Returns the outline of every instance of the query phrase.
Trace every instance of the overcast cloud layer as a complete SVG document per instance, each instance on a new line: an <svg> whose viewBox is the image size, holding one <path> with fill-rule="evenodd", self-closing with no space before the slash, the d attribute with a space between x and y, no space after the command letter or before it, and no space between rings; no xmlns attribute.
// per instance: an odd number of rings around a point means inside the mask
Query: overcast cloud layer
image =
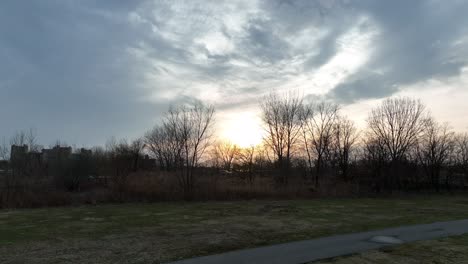
<svg viewBox="0 0 468 264"><path fill-rule="evenodd" d="M126 1L6 0L0 2L0 118L1 122L0 137L9 137L15 130L33 127L37 129L41 142L48 145L58 138L72 144L102 144L108 136L135 137L154 125L170 104L200 100L215 104L219 113L218 120L229 122L229 118L243 111L255 111L258 98L272 90L295 90L310 98L322 97L342 103L359 117L364 110L361 106L394 95L421 96L437 116L453 122L457 129L466 129L468 123L458 117L468 115L467 99L468 27L468 1L373 1L305 0L251 1ZM448 106L443 109L436 107L444 104Z"/></svg>

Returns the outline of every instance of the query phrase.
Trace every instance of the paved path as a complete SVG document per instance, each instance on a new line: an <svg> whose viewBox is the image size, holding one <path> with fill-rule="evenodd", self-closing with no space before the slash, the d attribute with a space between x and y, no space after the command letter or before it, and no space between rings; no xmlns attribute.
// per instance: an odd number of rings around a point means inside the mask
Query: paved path
<svg viewBox="0 0 468 264"><path fill-rule="evenodd" d="M215 255L184 260L170 263L173 264L212 264L216 263L231 264L300 264L312 261L344 255L356 253L391 245L395 243L403 243L421 240L432 239L454 235L459 235L468 233L468 219L462 220L410 226L386 229L375 231L333 236L315 239L282 244L257 248L236 251Z"/></svg>

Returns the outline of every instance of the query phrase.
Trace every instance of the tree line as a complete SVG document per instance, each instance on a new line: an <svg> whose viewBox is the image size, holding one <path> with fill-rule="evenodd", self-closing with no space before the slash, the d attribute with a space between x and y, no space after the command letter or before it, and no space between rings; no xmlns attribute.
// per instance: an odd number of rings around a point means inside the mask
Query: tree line
<svg viewBox="0 0 468 264"><path fill-rule="evenodd" d="M454 133L447 124L440 124L431 116L426 108L419 100L408 98L390 98L385 100L378 106L371 110L367 119L367 126L363 131L359 131L353 121L340 113L340 107L336 104L324 102L306 103L299 97L292 95L279 96L275 93L265 98L262 105L263 117L268 133L265 145L275 154L277 167L281 172L279 182L286 183L294 153L297 159L307 165L307 170L314 179L315 188L319 188L322 176L332 173L331 177L340 176L343 181L349 181L356 177L369 180L369 183L376 192L427 188L428 183L438 192L443 183L448 190L452 186L454 177L459 177L459 187L465 187L468 174L466 168L467 143L468 135L464 133ZM354 167L353 173L349 170Z"/></svg>
<svg viewBox="0 0 468 264"><path fill-rule="evenodd" d="M347 193L360 194L419 191L459 191L468 187L468 133L454 133L449 125L437 122L419 100L402 97L386 99L369 112L365 128L359 130L352 119L343 114L339 105L325 101L308 101L294 93L272 93L261 99L260 106L265 137L261 145L242 148L229 142L217 140L214 131L215 107L202 104L172 106L163 116L162 121L139 138L132 140L109 140L104 147L96 147L91 150L78 149L62 152L64 145L57 141L52 150L41 153L34 130L15 133L8 144L4 140L0 147L1 206L19 206L17 200L27 194L56 191L64 195L99 189L106 190L115 200L124 201L132 194L144 192L146 196L159 197L158 192L178 193L181 199L195 199L199 196L216 197L215 192L245 192L269 187L273 195L290 191L293 186L307 190L307 194L323 194L324 190L347 186ZM9 161L8 155L13 146L27 146L28 154ZM51 157L43 158L48 152Z"/></svg>

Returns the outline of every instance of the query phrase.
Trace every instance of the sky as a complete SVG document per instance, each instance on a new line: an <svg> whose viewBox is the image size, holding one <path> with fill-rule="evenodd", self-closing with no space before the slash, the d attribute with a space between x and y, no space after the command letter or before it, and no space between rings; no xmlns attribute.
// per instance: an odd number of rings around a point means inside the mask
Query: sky
<svg viewBox="0 0 468 264"><path fill-rule="evenodd" d="M393 96L409 96L421 99L440 122L449 122L456 131L468 130L468 1L402 0L383 1L367 0L238 0L221 1L87 0L2 0L0 6L0 138L8 138L18 130L34 128L41 143L47 145L57 141L83 146L102 145L111 136L132 138L140 136L160 121L164 112L172 105L202 101L217 107L216 124L218 137L245 144L256 143L262 136L259 108L259 100L267 93L295 91L309 100L328 100L341 104L343 113L363 127L368 111L384 99Z"/></svg>

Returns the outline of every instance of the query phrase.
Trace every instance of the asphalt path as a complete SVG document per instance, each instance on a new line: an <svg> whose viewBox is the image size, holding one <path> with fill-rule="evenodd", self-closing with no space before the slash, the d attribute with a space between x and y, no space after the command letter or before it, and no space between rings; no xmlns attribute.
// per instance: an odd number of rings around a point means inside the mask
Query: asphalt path
<svg viewBox="0 0 468 264"><path fill-rule="evenodd" d="M263 264L300 264L323 259L363 252L368 250L415 241L433 239L468 233L468 219L419 225L405 226L374 231L339 235L308 240L255 248L235 251L214 255L195 258L172 262L170 264Z"/></svg>

